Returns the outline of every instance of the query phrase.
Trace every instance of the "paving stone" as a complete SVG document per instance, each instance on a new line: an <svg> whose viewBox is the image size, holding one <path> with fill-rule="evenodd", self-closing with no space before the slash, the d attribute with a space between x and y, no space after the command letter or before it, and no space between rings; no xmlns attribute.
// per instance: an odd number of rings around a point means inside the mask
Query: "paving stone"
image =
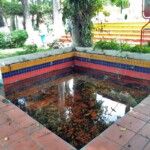
<svg viewBox="0 0 150 150"><path fill-rule="evenodd" d="M0 150L2 150L2 145L0 143Z"/></svg>
<svg viewBox="0 0 150 150"><path fill-rule="evenodd" d="M13 109L9 111L5 112L10 118L17 119L20 117L22 117L22 116L27 114L25 113L21 110L18 108L14 109Z"/></svg>
<svg viewBox="0 0 150 150"><path fill-rule="evenodd" d="M26 136L26 133L20 130L19 131L13 134L8 137L8 140L7 140L4 138L0 140L0 144L4 147L9 145L12 144L16 143L17 141L21 139L21 138Z"/></svg>
<svg viewBox="0 0 150 150"><path fill-rule="evenodd" d="M137 134L124 146L130 150L142 150L147 143L148 143L149 139Z"/></svg>
<svg viewBox="0 0 150 150"><path fill-rule="evenodd" d="M18 131L18 129L14 123L12 121L11 125L10 123L5 124L7 123L0 125L0 139L5 139L3 138L8 137Z"/></svg>
<svg viewBox="0 0 150 150"><path fill-rule="evenodd" d="M117 122L117 124L118 124L126 128L135 132L137 132L147 123L143 121L135 118L129 115L126 115L126 116L122 118L122 119Z"/></svg>
<svg viewBox="0 0 150 150"><path fill-rule="evenodd" d="M150 96L148 96L148 97L144 99L141 103L145 104L150 105Z"/></svg>
<svg viewBox="0 0 150 150"><path fill-rule="evenodd" d="M28 137L27 137L23 139L21 139L14 144L10 145L7 147L6 146L7 150L41 150L41 146L40 148L33 140Z"/></svg>
<svg viewBox="0 0 150 150"><path fill-rule="evenodd" d="M133 111L136 111L145 115L150 116L150 106L142 103L141 103L133 109L135 110Z"/></svg>
<svg viewBox="0 0 150 150"><path fill-rule="evenodd" d="M6 106L8 105L0 101L0 109L1 109Z"/></svg>
<svg viewBox="0 0 150 150"><path fill-rule="evenodd" d="M35 124L30 126L29 126L25 128L22 129L29 135L31 135L40 130L43 126L38 123Z"/></svg>
<svg viewBox="0 0 150 150"><path fill-rule="evenodd" d="M150 121L150 116L145 115L140 113L133 110L129 112L128 115L130 115L136 118L146 122Z"/></svg>
<svg viewBox="0 0 150 150"><path fill-rule="evenodd" d="M138 135L139 134L150 139L150 123L148 123L139 131Z"/></svg>
<svg viewBox="0 0 150 150"><path fill-rule="evenodd" d="M150 150L150 141L145 147L143 150Z"/></svg>
<svg viewBox="0 0 150 150"><path fill-rule="evenodd" d="M121 150L130 150L124 147L122 147Z"/></svg>
<svg viewBox="0 0 150 150"><path fill-rule="evenodd" d="M124 127L122 127L116 124L115 124L113 125L109 128L103 133L104 136L110 139L116 143L121 144L119 145L124 146L135 134L135 133L127 129L123 131L120 130Z"/></svg>
<svg viewBox="0 0 150 150"><path fill-rule="evenodd" d="M43 147L52 146L55 141L58 140L58 137L53 133L47 129L46 128L42 128L42 129L33 134L32 137L33 138L43 146Z"/></svg>
<svg viewBox="0 0 150 150"><path fill-rule="evenodd" d="M119 144L115 143L109 139L101 135L97 137L93 140L93 141L88 144L83 148L81 149L84 150L120 150L121 148L121 146Z"/></svg>
<svg viewBox="0 0 150 150"><path fill-rule="evenodd" d="M10 117L9 119L8 116L3 113L4 114L0 114L0 125L5 123L9 121L10 121Z"/></svg>
<svg viewBox="0 0 150 150"><path fill-rule="evenodd" d="M49 149L54 150L76 150L74 147L62 140L61 141L59 140L52 145L44 148L44 150L51 150Z"/></svg>
<svg viewBox="0 0 150 150"><path fill-rule="evenodd" d="M35 125L37 122L32 118L26 114L23 115L17 119L17 118L13 121L17 124L19 124L17 125L21 128L27 128L27 127Z"/></svg>
<svg viewBox="0 0 150 150"><path fill-rule="evenodd" d="M13 109L16 109L16 106L12 104L7 104L6 106L2 108L3 113L4 112L9 111Z"/></svg>

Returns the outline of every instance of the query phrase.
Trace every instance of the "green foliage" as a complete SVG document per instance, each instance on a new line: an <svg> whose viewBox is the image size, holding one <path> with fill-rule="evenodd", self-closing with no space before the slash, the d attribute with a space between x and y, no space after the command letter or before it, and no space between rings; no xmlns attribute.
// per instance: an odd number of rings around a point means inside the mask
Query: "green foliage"
<svg viewBox="0 0 150 150"><path fill-rule="evenodd" d="M5 16L15 15L22 16L23 14L23 9L22 5L16 2L9 2L5 1L4 3L3 1L3 12Z"/></svg>
<svg viewBox="0 0 150 150"><path fill-rule="evenodd" d="M110 12L106 10L103 10L103 14L106 16L110 16Z"/></svg>
<svg viewBox="0 0 150 150"><path fill-rule="evenodd" d="M131 48L131 46L127 43L121 43L121 50L124 51L129 51Z"/></svg>
<svg viewBox="0 0 150 150"><path fill-rule="evenodd" d="M142 46L142 47L138 45L134 46L130 46L129 44L125 43L118 43L117 41L113 40L109 42L103 40L99 40L101 41L96 42L94 46L94 49L100 49L105 50L103 49L108 50L113 50L128 51L132 52L145 53L150 53L150 47L147 45Z"/></svg>
<svg viewBox="0 0 150 150"><path fill-rule="evenodd" d="M4 33L1 33L0 31L0 48L6 47L5 46Z"/></svg>
<svg viewBox="0 0 150 150"><path fill-rule="evenodd" d="M19 55L28 54L37 52L38 50L36 45L26 45L28 46L24 46L24 51L17 51L16 53Z"/></svg>
<svg viewBox="0 0 150 150"><path fill-rule="evenodd" d="M34 15L41 12L41 5L35 4L31 4L30 7L30 12L33 16Z"/></svg>
<svg viewBox="0 0 150 150"><path fill-rule="evenodd" d="M30 13L33 15L35 15L39 13L44 14L52 14L52 5L48 5L47 3L45 4L40 4L42 5L36 4L30 4Z"/></svg>
<svg viewBox="0 0 150 150"><path fill-rule="evenodd" d="M14 15L23 16L23 8L22 4L17 2L18 1L13 2L3 1L3 12L5 16L9 17L10 15ZM43 1L43 3L39 5L40 4L30 4L30 13L33 15L35 15L39 13L48 14L52 14L52 1L46 2L47 1Z"/></svg>
<svg viewBox="0 0 150 150"><path fill-rule="evenodd" d="M117 7L121 7L121 4L123 9L125 8L128 8L130 5L129 0L111 0L111 3L116 5Z"/></svg>
<svg viewBox="0 0 150 150"><path fill-rule="evenodd" d="M147 44L148 44L149 47L150 45L150 41L149 40Z"/></svg>
<svg viewBox="0 0 150 150"><path fill-rule="evenodd" d="M102 40L101 40L97 42L96 43L94 47L94 49L99 48L104 49L108 49L111 50L109 49L118 50L120 49L120 45L114 40L112 40L109 42Z"/></svg>
<svg viewBox="0 0 150 150"><path fill-rule="evenodd" d="M0 33L0 48L4 49L7 48L13 48L22 47L24 43L28 37L27 32L23 30L14 30L16 31L12 31L9 33Z"/></svg>
<svg viewBox="0 0 150 150"><path fill-rule="evenodd" d="M150 47L148 46L142 46L142 47L138 45L133 47L129 50L132 52L136 52L145 53L150 53Z"/></svg>
<svg viewBox="0 0 150 150"><path fill-rule="evenodd" d="M24 30L15 30L11 32L11 36L14 47L22 47L23 46L25 42L28 37L28 35L26 31Z"/></svg>

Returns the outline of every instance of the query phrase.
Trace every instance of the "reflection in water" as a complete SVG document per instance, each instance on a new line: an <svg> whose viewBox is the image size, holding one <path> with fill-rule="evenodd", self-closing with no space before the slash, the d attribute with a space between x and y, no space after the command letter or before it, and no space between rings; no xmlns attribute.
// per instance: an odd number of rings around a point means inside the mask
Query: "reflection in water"
<svg viewBox="0 0 150 150"><path fill-rule="evenodd" d="M27 110L27 105L26 101L24 97L20 97L22 98L18 98L17 102L17 106L21 109L26 112Z"/></svg>
<svg viewBox="0 0 150 150"><path fill-rule="evenodd" d="M117 120L124 116L125 115L126 105L115 101L109 99L104 97L102 97L102 95L97 94L96 97L97 95L96 100L98 101L102 101L102 106L103 112L102 116L106 123L113 123Z"/></svg>
<svg viewBox="0 0 150 150"><path fill-rule="evenodd" d="M128 107L128 111L138 103L143 97L139 97L138 92L141 96L141 92L137 90L134 90L113 84L108 84L107 82L101 81L91 78L75 76L74 78L55 85L40 89L39 91L33 91L29 94L29 89L24 90L22 93L24 93L21 98L18 97L17 105L24 110L28 112L28 114L34 118L49 129L74 146L78 149L82 147L102 132L109 126L124 115ZM17 92L15 95L10 95L6 98L13 99L13 97L17 98ZM142 95L146 97L146 93ZM18 96L22 95L20 92ZM14 103L16 102L14 99Z"/></svg>

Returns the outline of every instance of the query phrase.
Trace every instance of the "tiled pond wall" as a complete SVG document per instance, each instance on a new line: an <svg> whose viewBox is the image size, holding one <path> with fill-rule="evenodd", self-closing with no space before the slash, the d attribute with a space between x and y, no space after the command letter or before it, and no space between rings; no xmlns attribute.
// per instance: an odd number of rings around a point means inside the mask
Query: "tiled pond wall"
<svg viewBox="0 0 150 150"><path fill-rule="evenodd" d="M135 53L123 52L108 50L94 50L91 48L79 48L79 47L75 49L71 48L69 48L53 50L46 52L40 52L35 54L31 54L20 56L9 58L1 59L0 62L0 80L1 84L8 84L16 82L25 79L29 78L59 69L71 67L78 66L85 68L100 70L111 73L121 75L123 75L140 79L149 80L150 82L150 54L141 54Z"/></svg>

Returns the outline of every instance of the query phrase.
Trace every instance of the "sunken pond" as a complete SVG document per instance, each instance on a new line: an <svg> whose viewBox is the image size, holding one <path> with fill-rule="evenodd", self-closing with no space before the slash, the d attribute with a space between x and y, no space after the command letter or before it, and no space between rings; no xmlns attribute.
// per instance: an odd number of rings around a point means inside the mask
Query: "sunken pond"
<svg viewBox="0 0 150 150"><path fill-rule="evenodd" d="M80 149L110 126L112 124L122 117L148 95L150 91L149 87L146 86L144 81L139 79L133 79L130 77L125 77L118 74L111 74L98 71L90 69L85 70L82 68L69 68L49 73L39 76L14 83L13 84L5 85L5 91L7 99L11 100L17 106L39 122L47 128L72 145L78 149Z"/></svg>

